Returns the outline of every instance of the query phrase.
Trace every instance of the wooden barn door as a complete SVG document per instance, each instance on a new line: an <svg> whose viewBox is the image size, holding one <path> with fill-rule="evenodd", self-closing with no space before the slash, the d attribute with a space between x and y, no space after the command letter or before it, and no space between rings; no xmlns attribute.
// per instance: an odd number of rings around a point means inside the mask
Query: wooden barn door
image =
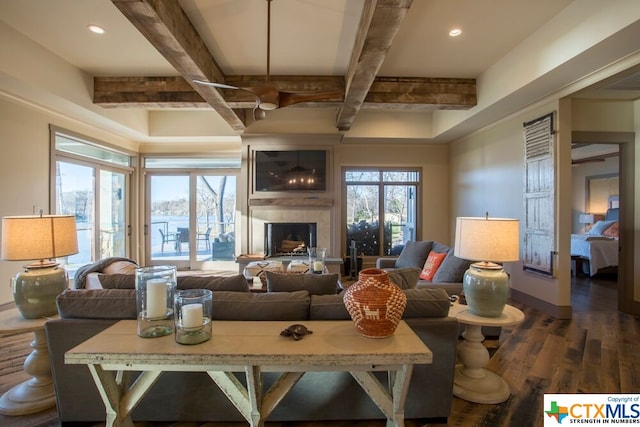
<svg viewBox="0 0 640 427"><path fill-rule="evenodd" d="M524 205L525 211L523 241L523 269L554 276L553 262L555 251L555 176L553 112L532 121L524 123L525 157L525 177Z"/></svg>

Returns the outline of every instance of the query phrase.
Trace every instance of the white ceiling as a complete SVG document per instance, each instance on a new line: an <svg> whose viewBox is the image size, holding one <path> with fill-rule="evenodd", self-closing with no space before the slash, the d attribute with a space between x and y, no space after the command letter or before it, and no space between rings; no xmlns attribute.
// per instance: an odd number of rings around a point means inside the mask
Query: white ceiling
<svg viewBox="0 0 640 427"><path fill-rule="evenodd" d="M493 66L546 25L552 25L565 8L587 0L414 0L379 72L379 76L481 78ZM109 0L0 0L0 20L12 28L90 76L177 76L177 72L152 46ZM275 75L344 75L347 68L364 0L272 0L271 73ZM178 0L225 75L266 74L266 24L267 2L263 0ZM106 35L96 35L87 30L87 24L96 24L106 28ZM627 99L638 99L637 86L633 92L616 90L615 95ZM463 34L457 38L448 37L447 32L456 25L463 29ZM582 91L582 97L604 97L603 91L594 92ZM479 106L484 96L479 85ZM152 131L145 138L153 142ZM0 93L9 89L0 87ZM621 0L627 5L635 3ZM120 120L119 126L127 126Z"/></svg>

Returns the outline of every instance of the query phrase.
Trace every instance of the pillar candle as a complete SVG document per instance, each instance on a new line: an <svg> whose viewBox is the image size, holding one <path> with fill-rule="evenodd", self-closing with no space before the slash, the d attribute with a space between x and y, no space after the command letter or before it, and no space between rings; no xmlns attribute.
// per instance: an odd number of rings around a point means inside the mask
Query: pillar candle
<svg viewBox="0 0 640 427"><path fill-rule="evenodd" d="M322 261L317 261L313 262L312 270L314 271L322 271L323 267L323 265Z"/></svg>
<svg viewBox="0 0 640 427"><path fill-rule="evenodd" d="M203 324L203 308L202 304L198 303L193 303L184 305L181 310L182 316L182 327L187 328L201 327Z"/></svg>
<svg viewBox="0 0 640 427"><path fill-rule="evenodd" d="M146 290L146 316L151 319L156 318L162 318L166 316L167 300L167 283L165 279L151 279L147 281Z"/></svg>

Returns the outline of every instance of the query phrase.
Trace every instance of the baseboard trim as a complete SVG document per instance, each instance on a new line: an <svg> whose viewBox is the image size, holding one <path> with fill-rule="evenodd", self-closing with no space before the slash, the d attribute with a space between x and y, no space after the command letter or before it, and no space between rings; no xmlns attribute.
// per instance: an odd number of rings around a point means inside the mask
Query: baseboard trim
<svg viewBox="0 0 640 427"><path fill-rule="evenodd" d="M514 300L527 305L537 310L552 316L557 319L572 319L572 306L557 306L519 291L515 289L511 289L511 298Z"/></svg>

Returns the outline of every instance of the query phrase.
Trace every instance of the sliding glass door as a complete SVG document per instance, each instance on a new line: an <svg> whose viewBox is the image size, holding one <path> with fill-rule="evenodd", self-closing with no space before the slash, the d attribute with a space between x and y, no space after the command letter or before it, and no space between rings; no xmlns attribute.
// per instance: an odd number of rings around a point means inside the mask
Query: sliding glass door
<svg viewBox="0 0 640 427"><path fill-rule="evenodd" d="M147 174L147 249L148 264L168 264L175 265L180 269L235 269L235 248L236 176L230 175L204 174L200 172L173 173L151 172Z"/></svg>
<svg viewBox="0 0 640 427"><path fill-rule="evenodd" d="M126 205L127 174L120 172L103 169L99 166L74 163L70 161L56 161L56 193L55 214L75 215L78 237L79 253L68 257L64 264L71 268L89 263L108 257L124 257L128 254L126 249L127 238Z"/></svg>

